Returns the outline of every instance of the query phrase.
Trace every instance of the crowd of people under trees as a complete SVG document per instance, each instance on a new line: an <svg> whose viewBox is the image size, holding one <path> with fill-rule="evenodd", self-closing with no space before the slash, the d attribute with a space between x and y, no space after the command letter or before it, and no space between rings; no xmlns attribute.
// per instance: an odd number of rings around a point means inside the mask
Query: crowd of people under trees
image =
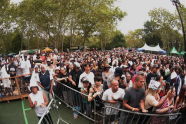
<svg viewBox="0 0 186 124"><path fill-rule="evenodd" d="M67 102L71 103L75 94L68 94L67 90L62 89L60 84L63 84L86 95L87 95L86 100L91 103L92 101L96 100L97 104L97 109L101 109L105 105L111 106L116 108L120 108L136 112L151 113L157 113L161 114L165 113L180 112L182 113L182 121L186 122L184 118L186 114L186 67L183 58L175 56L160 55L147 53L139 53L135 51L129 51L123 48L119 48L107 51L94 51L68 52L56 53L58 52L46 53L38 53L31 55L18 55L10 57L2 57L0 62L1 68L0 74L1 76L1 82L0 89L1 97L16 95L16 85L14 76L23 75L25 76L19 78L21 88L21 92L31 92L29 96L30 105L32 108L36 107L36 115L41 118L41 109L36 106L39 105L44 108L48 105L47 95L43 95L43 91L48 94L54 94L62 98ZM118 111L109 112L109 108L105 113L112 119ZM119 118L120 124L126 118L125 113L120 113ZM38 96L43 97L42 99L38 100ZM40 94L37 96L33 95L35 94ZM77 118L77 115L73 118Z"/></svg>

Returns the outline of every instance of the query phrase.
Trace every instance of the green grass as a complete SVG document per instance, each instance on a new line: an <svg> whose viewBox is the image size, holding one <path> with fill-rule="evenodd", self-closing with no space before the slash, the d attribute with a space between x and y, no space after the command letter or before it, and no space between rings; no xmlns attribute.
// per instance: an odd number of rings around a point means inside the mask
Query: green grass
<svg viewBox="0 0 186 124"><path fill-rule="evenodd" d="M23 112L22 111L21 101L20 100L18 101L12 101L8 103L6 102L0 103L0 124L24 124Z"/></svg>
<svg viewBox="0 0 186 124"><path fill-rule="evenodd" d="M0 103L0 124L25 124L23 112L22 107L22 101L20 100L16 100L18 101L10 101L9 103L5 102ZM79 118L75 120L74 121L72 112L73 113L71 109L66 107L66 106L62 104L59 109L59 112L62 118L62 119L71 124L89 124L90 122L86 119L80 116L79 117ZM28 124L37 124L38 120L35 113L33 109L29 110L27 110L25 111L27 120L28 120ZM24 101L24 109L25 109L29 108L29 104L27 99L25 100Z"/></svg>

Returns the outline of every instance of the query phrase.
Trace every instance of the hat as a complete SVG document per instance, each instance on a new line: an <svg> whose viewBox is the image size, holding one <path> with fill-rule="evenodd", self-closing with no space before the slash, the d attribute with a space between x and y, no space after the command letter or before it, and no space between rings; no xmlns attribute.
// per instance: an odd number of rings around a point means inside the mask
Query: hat
<svg viewBox="0 0 186 124"><path fill-rule="evenodd" d="M60 67L56 67L55 70L60 70Z"/></svg>
<svg viewBox="0 0 186 124"><path fill-rule="evenodd" d="M89 81L87 77L83 77L81 80L82 83L89 83Z"/></svg>
<svg viewBox="0 0 186 124"><path fill-rule="evenodd" d="M74 65L79 68L80 68L80 64L78 62L74 62Z"/></svg>
<svg viewBox="0 0 186 124"><path fill-rule="evenodd" d="M39 91L39 88L35 80L31 80L30 83L29 88L30 86L30 90L35 87L37 87Z"/></svg>
<svg viewBox="0 0 186 124"><path fill-rule="evenodd" d="M159 88L160 84L160 82L153 80L151 80L149 86L147 87L153 90L157 90Z"/></svg>
<svg viewBox="0 0 186 124"><path fill-rule="evenodd" d="M177 77L177 73L175 71L171 73L171 80Z"/></svg>
<svg viewBox="0 0 186 124"><path fill-rule="evenodd" d="M37 66L36 64L34 68L38 68L38 64Z"/></svg>

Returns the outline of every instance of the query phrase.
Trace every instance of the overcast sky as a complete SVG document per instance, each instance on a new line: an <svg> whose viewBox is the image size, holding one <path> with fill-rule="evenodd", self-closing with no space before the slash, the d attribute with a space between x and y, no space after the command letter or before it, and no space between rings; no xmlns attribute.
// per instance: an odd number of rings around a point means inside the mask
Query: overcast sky
<svg viewBox="0 0 186 124"><path fill-rule="evenodd" d="M133 30L140 28L144 28L143 27L144 22L148 20L149 19L148 14L149 11L155 8L164 8L168 10L173 13L176 11L175 7L172 3L171 0L116 0L118 1L114 4L117 6L122 10L126 12L127 12L127 16L121 21L118 24L117 28L122 31L122 32L126 34L128 31ZM180 2L186 6L186 0L180 0ZM20 0L13 0L11 1L18 2L22 0Z"/></svg>

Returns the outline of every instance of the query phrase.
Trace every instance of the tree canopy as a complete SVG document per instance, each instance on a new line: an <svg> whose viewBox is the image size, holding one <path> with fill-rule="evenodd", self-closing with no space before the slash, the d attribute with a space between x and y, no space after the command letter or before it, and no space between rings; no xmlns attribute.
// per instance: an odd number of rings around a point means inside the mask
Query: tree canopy
<svg viewBox="0 0 186 124"><path fill-rule="evenodd" d="M14 4L7 0L2 0L0 3L0 24L1 32L0 36L1 38L0 43L3 46L0 51L4 53L12 51L12 48L8 46L15 44L17 48L13 51L17 52L25 47L27 49L49 47L57 48L62 50L67 49L67 47L83 45L88 45L94 42L93 39L99 43L104 44L101 48L105 48L112 40L113 35L109 35L116 31L116 26L117 22L123 18L127 13L123 12L117 7L113 5L116 0L24 0L18 4Z"/></svg>

